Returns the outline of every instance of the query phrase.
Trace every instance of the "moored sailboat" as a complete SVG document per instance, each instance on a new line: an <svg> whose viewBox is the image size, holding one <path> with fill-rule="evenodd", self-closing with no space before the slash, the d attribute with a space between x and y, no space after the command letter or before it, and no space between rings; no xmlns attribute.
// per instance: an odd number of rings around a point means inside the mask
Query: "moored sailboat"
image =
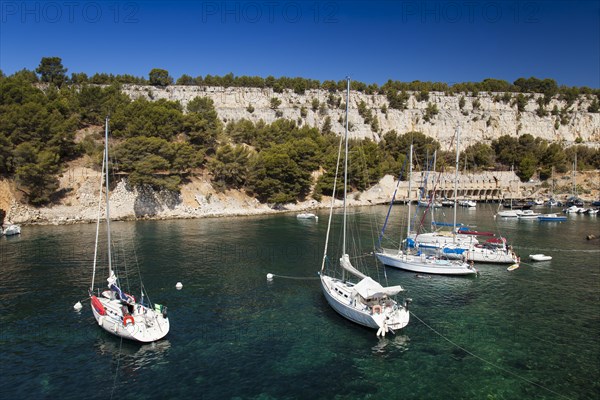
<svg viewBox="0 0 600 400"><path fill-rule="evenodd" d="M380 248L375 253L378 259L385 265L414 272L423 273L447 275L470 275L477 274L477 270L468 264L461 260L457 260L441 259L434 255L426 255L419 252L415 253L411 253L409 249L394 249ZM424 243L417 241L422 237L417 235L411 237L410 214L410 200L408 206L407 231L407 236L406 247L410 245L409 241L416 241L418 247L426 248L429 245L434 244L438 241L447 239L456 240L456 231L453 232L452 238L442 235L436 235L436 233L426 234L429 241ZM412 171L412 156L413 148L411 144L409 158L409 194ZM454 219L453 226L456 226L456 206L454 209ZM475 242L474 237L470 237L466 241ZM390 205L390 209L394 202L392 198Z"/></svg>
<svg viewBox="0 0 600 400"><path fill-rule="evenodd" d="M99 202L95 249L93 267L92 282L89 292L92 311L95 319L99 326L108 332L119 337L140 342L153 342L166 336L170 328L166 307L156 304L152 306L142 284L140 290L140 300L136 300L134 296L123 291L113 265L111 250L112 244L111 240L110 217L108 158L108 118L106 118L105 135L105 147L100 186L100 200L102 196L102 188L106 187L105 195L108 268L107 288L95 294L94 289L98 250L98 238L100 222L101 200Z"/></svg>
<svg viewBox="0 0 600 400"><path fill-rule="evenodd" d="M341 141L334 182L334 187L330 211L324 253L320 273L320 280L323 293L329 305L338 313L347 319L363 326L377 329L377 336L385 336L386 332L401 329L408 324L410 316L408 309L408 303L400 304L393 297L403 291L402 287L398 285L385 287L354 267L351 262L346 243L347 223L348 139L348 119L350 83L351 79L347 78L346 123L345 134L343 138L344 148L344 173L342 243L342 254L339 260L340 269L338 276L328 262L328 244L331 231L333 212L333 204L335 197L335 191L341 156Z"/></svg>

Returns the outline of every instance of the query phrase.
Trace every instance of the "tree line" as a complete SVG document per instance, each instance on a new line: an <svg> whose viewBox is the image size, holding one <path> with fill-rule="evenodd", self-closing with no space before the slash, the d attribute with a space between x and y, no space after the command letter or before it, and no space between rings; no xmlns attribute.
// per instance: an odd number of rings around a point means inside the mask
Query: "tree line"
<svg viewBox="0 0 600 400"><path fill-rule="evenodd" d="M276 93L287 89L303 95L309 89L321 89L333 92L346 90L346 80L320 80L298 77L281 77L239 76L229 73L222 76L209 74L193 77L188 74L183 74L175 80L166 69L155 68L150 71L147 78L126 74L118 74L96 73L90 76L80 72L67 74L68 69L63 66L61 57L44 57L35 71L24 69L16 73L33 82L48 82L59 86L63 84L99 84L108 85L116 83L160 86L181 85L232 87L272 88ZM600 99L600 89L595 88L560 85L551 78L541 79L534 77L520 77L512 83L501 79L488 78L478 82L465 82L450 84L443 82L420 81L404 82L390 79L382 85L375 83L369 84L357 81L351 81L351 89L365 94L385 94L405 91L420 92L426 95L429 92L443 92L449 95L461 93L468 93L475 97L479 92L540 93L549 98L557 94L565 98L582 95L594 95Z"/></svg>
<svg viewBox="0 0 600 400"><path fill-rule="evenodd" d="M225 124L220 121L211 98L195 97L185 107L177 101L133 99L123 93L119 82L101 86L85 83L71 85L63 79L66 69L55 62L42 61L33 80L30 74L19 72L9 76L0 75L0 174L14 179L31 204L43 205L60 198L58 178L69 161L86 156L96 168L100 169L103 147L102 126L106 115L110 116L112 157L110 168L113 172L128 176L130 184L177 191L190 175L202 169L209 172L214 185L218 190L240 189L266 203L287 203L311 196L317 199L333 193L335 164L338 156L339 137L330 132L330 124L319 129L300 125L298 121L279 119L270 124L243 119ZM461 154L461 166L470 170L513 169L524 182L537 173L543 179L548 178L553 167L557 172L567 172L577 153L578 169L600 168L600 150L578 145L567 148L524 133L518 137L502 136L490 144L478 143L468 147ZM376 183L386 174L397 175L405 164L410 143L415 147L415 169L425 168L426 161L437 151L440 169L454 166L454 152L442 149L439 142L419 132L398 133L390 130L378 144L368 139L350 140L351 188L363 190ZM340 108L340 97L330 96L326 102L310 105L315 111L327 105ZM371 125L378 122L362 103L359 112ZM165 74L161 73L155 79L165 79ZM49 85L36 85L41 80Z"/></svg>

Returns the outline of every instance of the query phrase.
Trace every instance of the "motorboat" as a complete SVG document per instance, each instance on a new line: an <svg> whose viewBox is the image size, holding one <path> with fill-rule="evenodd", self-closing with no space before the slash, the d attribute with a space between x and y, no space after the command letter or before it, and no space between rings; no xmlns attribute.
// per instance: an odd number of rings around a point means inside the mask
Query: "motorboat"
<svg viewBox="0 0 600 400"><path fill-rule="evenodd" d="M537 219L537 218L540 214L541 213L537 213L531 210L520 210L520 212L518 212L518 218L521 219Z"/></svg>

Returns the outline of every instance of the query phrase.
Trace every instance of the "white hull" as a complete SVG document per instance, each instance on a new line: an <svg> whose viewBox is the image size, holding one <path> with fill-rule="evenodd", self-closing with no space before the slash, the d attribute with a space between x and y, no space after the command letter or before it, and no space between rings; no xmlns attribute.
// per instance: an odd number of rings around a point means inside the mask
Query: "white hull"
<svg viewBox="0 0 600 400"><path fill-rule="evenodd" d="M518 263L518 256L512 251L502 247L475 246L463 247L459 245L453 245L451 244L444 247L441 252L448 258L457 259L464 259L469 262L471 261L479 263L494 263L509 264ZM452 252L452 250L465 250L461 252ZM444 251L446 248L449 252Z"/></svg>
<svg viewBox="0 0 600 400"><path fill-rule="evenodd" d="M321 281L322 290L329 305L339 314L351 321L366 327L374 329L380 329L386 320L387 327L393 330L403 329L408 323L410 318L409 312L405 307L398 305L395 301L388 299L388 306L383 306L381 314L374 313L372 307L357 300L353 293L354 284L337 279L321 274Z"/></svg>
<svg viewBox="0 0 600 400"><path fill-rule="evenodd" d="M518 215L517 211L509 210L505 210L507 211L499 211L497 214L498 217L507 218L517 218L518 216Z"/></svg>
<svg viewBox="0 0 600 400"><path fill-rule="evenodd" d="M536 213L530 210L524 210L517 213L519 219L537 219L537 217L541 214L537 213Z"/></svg>
<svg viewBox="0 0 600 400"><path fill-rule="evenodd" d="M12 224L10 225L9 225L4 229L3 234L7 236L16 235L20 234L21 233L21 229L19 225L16 225Z"/></svg>
<svg viewBox="0 0 600 400"><path fill-rule="evenodd" d="M302 214L297 214L296 218L297 217L299 219L313 219L318 220L318 216L312 213L300 213Z"/></svg>
<svg viewBox="0 0 600 400"><path fill-rule="evenodd" d="M531 260L536 261L548 261L553 259L551 258L553 257L542 254L534 254L529 256Z"/></svg>
<svg viewBox="0 0 600 400"><path fill-rule="evenodd" d="M106 331L116 336L131 340L142 342L151 342L156 341L166 336L169 331L170 327L168 318L164 318L162 314L138 304L134 305L134 310L131 316L134 320L132 324L129 320L124 326L123 320L122 301L99 297L97 298L106 310L105 315L101 315L92 304L92 310L97 323Z"/></svg>
<svg viewBox="0 0 600 400"><path fill-rule="evenodd" d="M375 253L378 259L384 264L393 267L414 272L432 274L455 275L468 275L477 274L476 270L465 263L459 261L441 260L434 257L422 255L418 256L408 255L398 250L384 249L380 252Z"/></svg>

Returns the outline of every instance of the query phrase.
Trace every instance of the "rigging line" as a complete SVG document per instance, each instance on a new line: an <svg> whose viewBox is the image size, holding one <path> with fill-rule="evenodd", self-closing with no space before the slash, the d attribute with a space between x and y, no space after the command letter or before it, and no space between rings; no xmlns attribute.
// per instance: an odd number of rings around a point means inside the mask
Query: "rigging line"
<svg viewBox="0 0 600 400"><path fill-rule="evenodd" d="M395 200L396 194L398 190L403 174L408 158L409 157L406 157L400 170L396 186L393 193L384 223L379 236L378 247L381 247L382 239L384 235L391 212L391 210Z"/></svg>
<svg viewBox="0 0 600 400"><path fill-rule="evenodd" d="M95 276L96 270L98 249L99 235L102 201L102 192L104 180L105 155L103 151L102 163L102 167L100 177L100 182L99 195L98 208L96 228L95 241L94 257L93 264L93 268L92 283L90 288L90 292L94 292L93 291L95 280Z"/></svg>
<svg viewBox="0 0 600 400"><path fill-rule="evenodd" d="M325 263L327 256L328 247L333 215L333 210L335 202L337 189L337 182L339 170L339 166L341 157L341 153L343 140L343 136L340 136L338 151L338 155L337 159L333 185L331 202L326 235L323 258L322 261L321 272L323 272L325 267Z"/></svg>
<svg viewBox="0 0 600 400"><path fill-rule="evenodd" d="M436 334L454 346L468 354L491 366L509 374L530 384L536 386L549 392L562 398L566 399L570 399L570 398L540 384L530 380L522 376L503 367L485 359L482 357L477 355L456 343L441 333L421 319L412 311L409 311L411 315Z"/></svg>

